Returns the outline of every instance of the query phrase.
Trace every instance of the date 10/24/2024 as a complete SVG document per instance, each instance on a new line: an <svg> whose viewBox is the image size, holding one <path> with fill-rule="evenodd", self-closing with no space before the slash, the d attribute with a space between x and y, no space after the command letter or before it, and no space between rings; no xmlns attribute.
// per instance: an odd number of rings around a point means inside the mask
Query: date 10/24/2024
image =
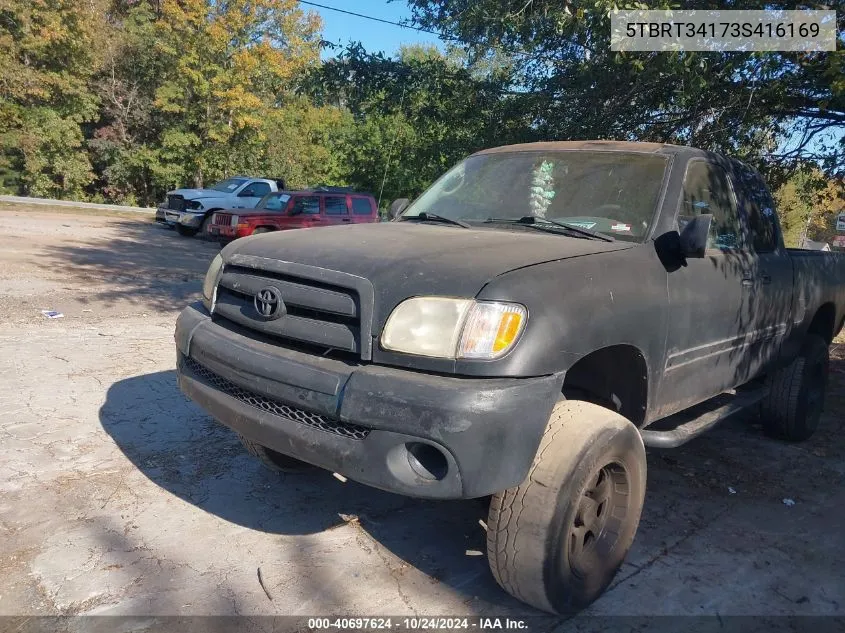
<svg viewBox="0 0 845 633"><path fill-rule="evenodd" d="M469 630L529 630L529 625L525 620L517 618L483 617L423 617L403 617L399 618L381 617L364 618L360 617L328 618L309 618L308 623L308 629L313 631L328 630L386 630L395 629L399 630L446 631Z"/></svg>

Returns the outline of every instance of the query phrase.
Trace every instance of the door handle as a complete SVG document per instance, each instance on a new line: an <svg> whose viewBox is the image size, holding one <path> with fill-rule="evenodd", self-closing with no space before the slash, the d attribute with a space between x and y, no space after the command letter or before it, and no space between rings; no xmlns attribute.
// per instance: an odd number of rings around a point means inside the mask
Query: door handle
<svg viewBox="0 0 845 633"><path fill-rule="evenodd" d="M752 278L743 278L741 283L743 287L753 287L754 283L754 279Z"/></svg>
<svg viewBox="0 0 845 633"><path fill-rule="evenodd" d="M771 284L772 280L771 276L767 273L763 273L760 277L761 283L765 285L767 285Z"/></svg>
<svg viewBox="0 0 845 633"><path fill-rule="evenodd" d="M345 218L341 220L343 221L341 222L350 222L351 220L347 218Z"/></svg>

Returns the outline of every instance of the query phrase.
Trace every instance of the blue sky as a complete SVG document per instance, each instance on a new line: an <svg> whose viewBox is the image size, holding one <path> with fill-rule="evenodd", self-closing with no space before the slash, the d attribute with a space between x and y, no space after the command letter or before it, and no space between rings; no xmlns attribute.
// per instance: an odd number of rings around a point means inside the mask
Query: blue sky
<svg viewBox="0 0 845 633"><path fill-rule="evenodd" d="M349 41L361 41L368 52L382 51L388 55L392 55L404 44L439 44L439 39L434 35L369 20L303 4L302 9L311 10L319 14L323 21L323 39L346 46ZM396 22L410 18L410 11L406 2L399 0L392 2L385 0L313 0L320 4ZM324 58L333 56L331 49L326 49L323 54Z"/></svg>

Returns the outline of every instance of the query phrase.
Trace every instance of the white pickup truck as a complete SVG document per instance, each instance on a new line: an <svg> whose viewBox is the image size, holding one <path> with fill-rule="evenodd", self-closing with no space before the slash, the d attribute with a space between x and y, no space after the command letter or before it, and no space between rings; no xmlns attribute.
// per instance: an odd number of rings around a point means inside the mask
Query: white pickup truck
<svg viewBox="0 0 845 633"><path fill-rule="evenodd" d="M280 179L253 178L244 176L235 176L221 181L203 189L179 189L167 192L166 200L158 207L155 221L175 227L182 236L193 236L199 232L205 233L213 212L225 209L254 208L266 194L284 189L284 181Z"/></svg>

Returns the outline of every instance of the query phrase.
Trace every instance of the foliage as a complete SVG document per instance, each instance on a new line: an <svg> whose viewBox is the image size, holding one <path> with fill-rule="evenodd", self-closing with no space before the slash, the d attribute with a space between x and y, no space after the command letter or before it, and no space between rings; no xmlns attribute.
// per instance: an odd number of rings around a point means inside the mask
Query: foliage
<svg viewBox="0 0 845 633"><path fill-rule="evenodd" d="M602 0L409 0L417 21L426 27L436 29L462 44L469 55L482 59L510 57L523 108L534 113L536 130L546 139L613 138L682 143L713 150L724 150L762 166L795 167L798 160L818 159L827 171L845 171L845 42L840 34L840 50L828 53L622 53L610 51L610 12L617 8L674 8L678 4L670 0L645 3ZM749 0L732 0L715 5L711 0L691 0L682 4L684 9L760 9L760 3ZM845 12L838 11L838 33L845 34ZM795 8L791 2L766 3L766 8ZM813 8L817 3L802 4L802 8Z"/></svg>
<svg viewBox="0 0 845 633"><path fill-rule="evenodd" d="M450 43L444 52L432 47L405 47L393 56L371 54L355 43L325 62L320 62L320 22L293 0L0 0L0 190L21 194L153 205L172 187L200 185L238 172L286 179L292 185L347 184L376 193L383 209L396 197L414 197L456 161L481 148L510 143L552 139L611 138L676 142L729 152L757 164L775 184L786 183L778 193L791 237L810 208L821 210L811 218L811 237L823 237L842 185L821 177L845 171L845 60L844 52L804 54L622 54L609 51L608 14L617 4L611 0L407 0L419 24L441 30ZM730 0L730 8L759 8L749 0ZM709 7L713 2L691 0L684 8ZM668 6L670 0L660 0L651 7Z"/></svg>
<svg viewBox="0 0 845 633"><path fill-rule="evenodd" d="M83 134L81 126L96 119L99 100L86 88L100 61L100 44L105 8L102 0L79 3L74 0L32 0L28 2L0 0L0 152L4 157L4 185L32 195L78 195L91 180L90 163L82 148Z"/></svg>
<svg viewBox="0 0 845 633"><path fill-rule="evenodd" d="M350 182L380 195L383 208L395 197L414 197L449 167L470 153L482 148L530 138L528 122L514 107L506 91L507 71L495 66L473 67L458 55L445 55L433 47L411 46L402 48L396 57L368 53L359 45L352 45L311 74L302 89L317 103L344 108L351 113L354 123L349 136L348 165Z"/></svg>
<svg viewBox="0 0 845 633"><path fill-rule="evenodd" d="M804 237L811 240L830 243L837 233L836 228L836 218L839 213L845 212L845 180L827 177L817 167L805 166L791 176L775 193L779 216L787 246L800 247Z"/></svg>

